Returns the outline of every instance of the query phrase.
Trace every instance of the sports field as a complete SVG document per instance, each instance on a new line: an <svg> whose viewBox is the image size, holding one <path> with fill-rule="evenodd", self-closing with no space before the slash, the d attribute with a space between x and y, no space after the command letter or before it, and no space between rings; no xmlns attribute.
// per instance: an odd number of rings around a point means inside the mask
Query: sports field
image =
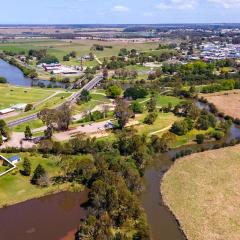
<svg viewBox="0 0 240 240"><path fill-rule="evenodd" d="M195 154L178 160L169 171L165 174L161 189L165 203L169 206L179 221L181 226L189 240L239 240L240 238L240 175L240 145L237 146Z"/></svg>

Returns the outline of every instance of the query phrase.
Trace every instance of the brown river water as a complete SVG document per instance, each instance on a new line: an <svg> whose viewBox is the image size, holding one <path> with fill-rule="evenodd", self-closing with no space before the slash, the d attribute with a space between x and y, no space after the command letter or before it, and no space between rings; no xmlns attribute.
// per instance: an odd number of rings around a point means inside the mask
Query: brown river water
<svg viewBox="0 0 240 240"><path fill-rule="evenodd" d="M8 207L0 209L0 240L73 240L76 232L81 220L86 217L86 212L81 205L87 201L87 191L81 193L76 193L64 192L37 199L31 200ZM146 170L144 177L146 188L141 197L142 204L147 216L153 240L186 240L184 233L180 230L178 223L173 215L163 203L160 190L161 180L164 174L173 163L172 158L179 152L183 150L190 149L194 152L198 151L203 147L211 148L216 144L220 142L212 142L200 145L194 144L185 146L172 150L165 154L158 155L152 163ZM240 137L240 128L233 123L228 135L220 143L228 143L232 140ZM202 108L205 106L199 103L199 107Z"/></svg>
<svg viewBox="0 0 240 240"><path fill-rule="evenodd" d="M81 219L86 217L86 211L81 206L87 199L87 192L77 193L63 192L37 199L31 200L8 207L0 209L0 239L4 240L73 240Z"/></svg>

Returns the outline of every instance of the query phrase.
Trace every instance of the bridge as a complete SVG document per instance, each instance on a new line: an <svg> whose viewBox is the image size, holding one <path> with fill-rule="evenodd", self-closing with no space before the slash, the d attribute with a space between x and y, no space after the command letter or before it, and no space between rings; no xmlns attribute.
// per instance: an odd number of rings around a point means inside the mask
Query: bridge
<svg viewBox="0 0 240 240"><path fill-rule="evenodd" d="M83 90L87 90L89 91L93 89L96 86L103 80L103 76L99 74L100 75L97 75L90 81L78 91L71 96L71 97L67 99L68 100L60 105L61 106L66 103L70 103L71 104L75 103L77 99L78 99L80 95ZM32 121L38 119L38 113L37 113L30 115L26 117L13 121L12 121L8 123L8 127L14 127L21 124ZM59 107L58 105L57 107Z"/></svg>

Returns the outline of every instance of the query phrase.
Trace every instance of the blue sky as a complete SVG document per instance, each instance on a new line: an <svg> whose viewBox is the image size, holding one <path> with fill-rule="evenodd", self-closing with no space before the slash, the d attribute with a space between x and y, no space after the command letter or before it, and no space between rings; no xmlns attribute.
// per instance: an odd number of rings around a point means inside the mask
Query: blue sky
<svg viewBox="0 0 240 240"><path fill-rule="evenodd" d="M40 0L0 0L0 24L83 24L106 23L110 24L121 23L205 23L240 22L240 0Z"/></svg>

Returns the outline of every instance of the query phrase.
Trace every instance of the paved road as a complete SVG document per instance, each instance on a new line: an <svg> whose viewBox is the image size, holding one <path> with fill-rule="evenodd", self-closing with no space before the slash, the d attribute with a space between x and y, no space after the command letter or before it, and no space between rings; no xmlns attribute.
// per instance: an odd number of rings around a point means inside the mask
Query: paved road
<svg viewBox="0 0 240 240"><path fill-rule="evenodd" d="M77 98L79 97L81 93L84 89L89 91L93 89L99 82L103 80L103 76L101 75L96 75L94 79L93 79L89 82L82 88L77 92L72 95L65 103L71 103L69 104L75 103ZM9 127L13 127L30 121L35 120L38 118L38 113L36 113L29 116L7 123Z"/></svg>

